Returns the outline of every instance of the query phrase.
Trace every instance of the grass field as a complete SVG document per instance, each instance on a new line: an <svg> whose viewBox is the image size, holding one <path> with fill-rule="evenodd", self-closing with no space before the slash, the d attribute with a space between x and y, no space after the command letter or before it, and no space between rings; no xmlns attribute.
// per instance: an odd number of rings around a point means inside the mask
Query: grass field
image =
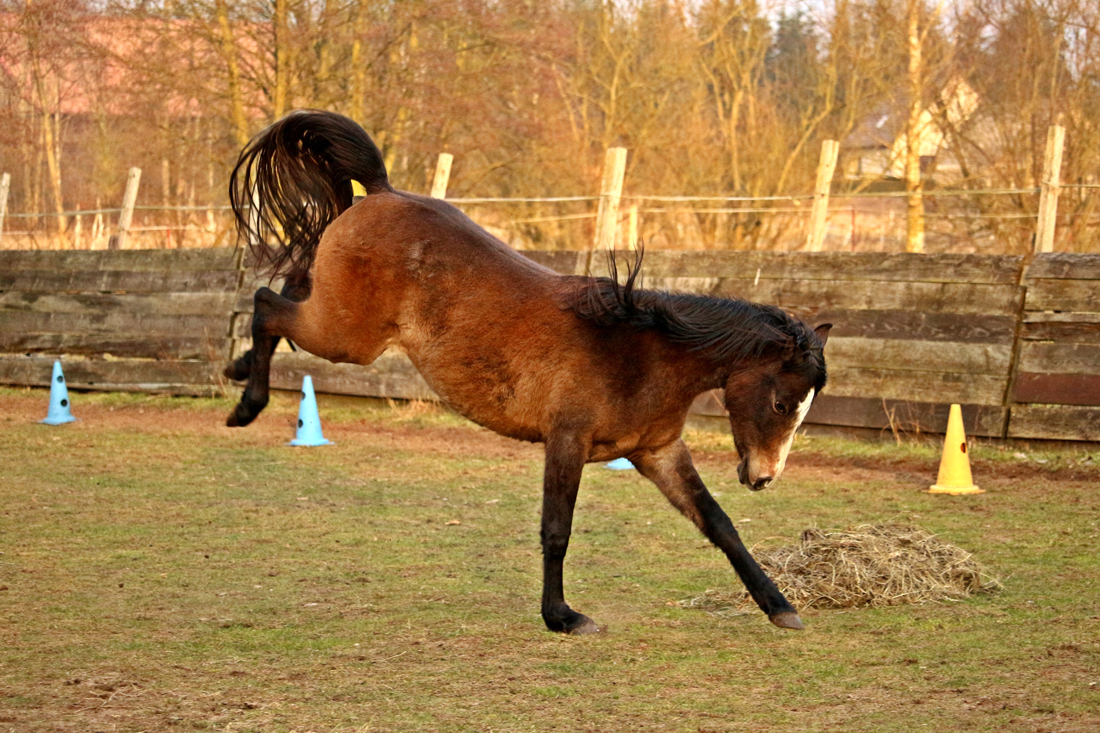
<svg viewBox="0 0 1100 733"><path fill-rule="evenodd" d="M52 428L35 423L46 414L45 392L0 389L0 731L629 731L1100 731L1100 554L1100 455L978 446L973 452L975 480L989 493L964 498L922 494L935 477L938 452L934 447L875 445L832 439L799 439L783 481L756 495L739 487L730 437L701 431L688 435L701 473L751 546L792 544L802 529L897 521L919 525L970 551L1004 582L1003 591L957 603L869 610L803 611L806 632L776 630L759 612L722 618L678 605L708 589L736 589L738 580L724 559L637 474L586 468L566 570L567 599L610 630L605 636L574 638L547 633L538 614L541 449L505 440L429 407L350 407L321 400L328 448L288 449L297 404L286 396L245 431L221 427L229 401L73 394L76 424Z"/></svg>

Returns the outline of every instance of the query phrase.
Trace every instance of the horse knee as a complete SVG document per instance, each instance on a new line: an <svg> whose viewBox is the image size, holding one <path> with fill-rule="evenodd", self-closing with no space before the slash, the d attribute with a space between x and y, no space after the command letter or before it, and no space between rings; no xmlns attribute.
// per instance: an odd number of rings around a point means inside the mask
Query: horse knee
<svg viewBox="0 0 1100 733"><path fill-rule="evenodd" d="M251 373L252 367L252 358L253 352L250 350L245 352L242 356L230 363L225 369L223 375L229 379L239 381L248 379Z"/></svg>

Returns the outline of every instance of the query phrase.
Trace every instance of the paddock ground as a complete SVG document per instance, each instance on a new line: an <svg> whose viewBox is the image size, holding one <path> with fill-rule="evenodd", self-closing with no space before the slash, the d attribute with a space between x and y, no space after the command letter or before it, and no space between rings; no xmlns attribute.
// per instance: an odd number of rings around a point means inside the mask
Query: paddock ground
<svg viewBox="0 0 1100 733"><path fill-rule="evenodd" d="M44 391L0 389L0 731L571 731L1097 731L1100 722L1100 454L1072 448L1046 452L980 444L972 453L975 479L988 493L965 497L929 496L939 456L935 447L864 443L819 437L799 439L783 480L756 495L739 487L730 437L708 432L688 434L700 471L752 547L793 543L803 528L891 522L915 523L970 551L1004 582L1004 591L958 603L802 613L808 629L800 634L772 628L758 612L719 618L678 604L707 590L738 587L726 561L634 473L586 468L565 575L570 603L610 628L605 636L569 639L545 632L537 613L540 575L538 528L541 450L498 437L425 405L354 407L321 399L325 433L336 445L315 449L288 449L297 402L286 395L247 430L221 427L231 401L176 399L120 394L72 394L77 423L55 428L39 425L48 401Z"/></svg>

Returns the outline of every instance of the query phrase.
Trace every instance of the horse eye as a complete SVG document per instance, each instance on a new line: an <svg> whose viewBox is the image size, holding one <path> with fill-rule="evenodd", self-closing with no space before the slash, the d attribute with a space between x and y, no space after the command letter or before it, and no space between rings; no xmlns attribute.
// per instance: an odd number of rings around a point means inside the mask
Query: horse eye
<svg viewBox="0 0 1100 733"><path fill-rule="evenodd" d="M774 404L774 408L777 413L781 415L785 415L789 412L788 408L783 402L777 402Z"/></svg>

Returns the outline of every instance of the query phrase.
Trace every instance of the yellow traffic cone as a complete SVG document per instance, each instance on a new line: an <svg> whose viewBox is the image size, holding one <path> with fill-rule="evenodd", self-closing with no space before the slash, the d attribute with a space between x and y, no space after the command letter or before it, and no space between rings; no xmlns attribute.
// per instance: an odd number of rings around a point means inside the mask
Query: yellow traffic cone
<svg viewBox="0 0 1100 733"><path fill-rule="evenodd" d="M936 484L930 486L929 493L942 493L955 495L964 494L985 493L973 483L967 450L967 445L960 405L951 404L942 457Z"/></svg>

